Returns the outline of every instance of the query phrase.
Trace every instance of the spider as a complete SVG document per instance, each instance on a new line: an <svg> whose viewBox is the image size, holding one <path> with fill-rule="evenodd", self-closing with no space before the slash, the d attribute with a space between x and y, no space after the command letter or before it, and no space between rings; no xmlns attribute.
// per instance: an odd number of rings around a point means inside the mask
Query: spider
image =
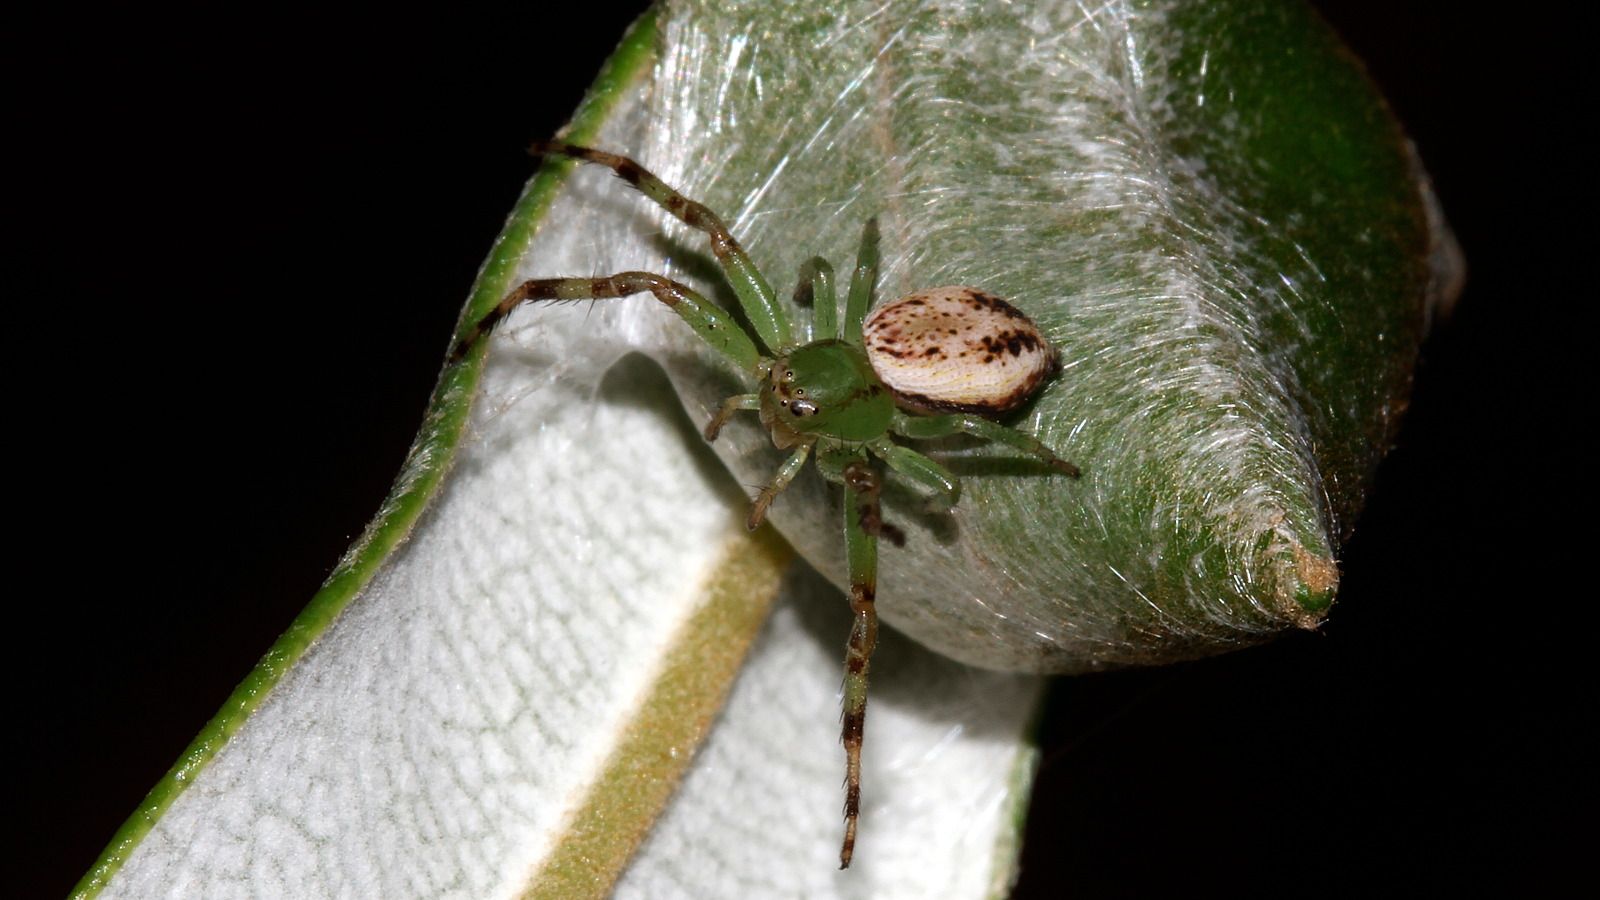
<svg viewBox="0 0 1600 900"><path fill-rule="evenodd" d="M1025 402L1058 368L1055 353L1034 324L1010 304L975 287L949 286L914 292L869 313L880 258L877 219L866 222L840 323L833 268L819 256L802 265L795 300L813 307L811 342L798 342L772 288L719 217L703 204L687 198L628 157L558 141L534 143L532 155L565 157L604 166L684 223L708 235L714 253L756 335L752 339L729 314L684 284L649 272L625 272L605 277L536 279L522 283L460 336L449 357L451 365L462 360L515 308L526 302L618 298L648 292L679 315L702 339L758 385L757 390L728 398L704 430L709 442L738 411L755 411L776 447L793 451L753 500L746 524L753 531L762 523L770 505L813 457L823 478L843 486L845 497L843 522L853 619L845 659L842 741L846 750L845 830L839 868L849 867L854 850L860 806L860 768L870 661L877 638L875 603L878 538L903 546L905 534L882 518L879 497L883 482L873 458L955 506L962 490L959 479L941 463L893 441L892 436L922 439L965 433L1030 454L1058 472L1076 478L1080 470L1031 436L991 420Z"/></svg>

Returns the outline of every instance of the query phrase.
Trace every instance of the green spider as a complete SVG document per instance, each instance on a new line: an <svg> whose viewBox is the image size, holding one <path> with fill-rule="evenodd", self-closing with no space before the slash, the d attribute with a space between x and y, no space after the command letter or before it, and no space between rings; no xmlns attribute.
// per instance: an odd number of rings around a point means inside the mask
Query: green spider
<svg viewBox="0 0 1600 900"><path fill-rule="evenodd" d="M463 359L510 311L524 302L617 298L648 292L676 312L702 339L760 385L757 391L728 398L704 431L711 442L735 412L756 411L776 447L793 451L754 501L746 524L753 530L761 524L768 508L813 456L823 477L844 487L844 532L854 620L847 646L842 739L848 756L841 869L850 866L860 807L860 764L870 660L878 636L875 604L878 537L903 545L904 533L882 520L879 498L883 480L871 457L955 505L962 487L947 467L892 440L892 435L921 440L963 433L1013 447L1074 478L1080 471L1032 436L990 421L1024 402L1057 368L1055 354L1031 320L1004 301L975 288L954 286L916 292L870 312L879 258L877 220L867 222L848 290L841 331L831 265L818 256L802 266L796 300L814 305L811 342L798 342L772 288L718 216L702 204L686 198L630 158L552 140L529 148L534 155L564 156L605 166L684 223L709 235L713 252L768 356L731 316L687 286L655 273L626 272L606 277L541 279L524 282L461 335L450 356L451 365Z"/></svg>

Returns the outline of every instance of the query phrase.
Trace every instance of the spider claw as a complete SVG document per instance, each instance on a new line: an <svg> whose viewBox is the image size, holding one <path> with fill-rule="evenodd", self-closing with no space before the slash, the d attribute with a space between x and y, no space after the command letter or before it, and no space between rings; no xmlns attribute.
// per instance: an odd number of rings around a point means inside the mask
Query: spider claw
<svg viewBox="0 0 1600 900"><path fill-rule="evenodd" d="M906 541L906 537L904 532L898 527L888 523L880 523L880 527L881 536L885 538L897 548L904 548Z"/></svg>
<svg viewBox="0 0 1600 900"><path fill-rule="evenodd" d="M755 531L762 525L768 508L774 498L765 489L754 499L746 524L748 531Z"/></svg>

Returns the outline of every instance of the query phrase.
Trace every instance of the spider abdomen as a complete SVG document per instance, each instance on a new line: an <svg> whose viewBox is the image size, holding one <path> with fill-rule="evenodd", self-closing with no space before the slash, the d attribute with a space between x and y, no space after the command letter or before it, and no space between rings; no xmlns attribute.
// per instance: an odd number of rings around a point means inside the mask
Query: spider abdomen
<svg viewBox="0 0 1600 900"><path fill-rule="evenodd" d="M866 355L875 373L894 394L899 405L915 411L939 413L963 412L995 417L1022 404L1056 368L1055 353L1035 324L1023 313L1000 298L971 286L946 286L911 293L874 311L863 326Z"/></svg>

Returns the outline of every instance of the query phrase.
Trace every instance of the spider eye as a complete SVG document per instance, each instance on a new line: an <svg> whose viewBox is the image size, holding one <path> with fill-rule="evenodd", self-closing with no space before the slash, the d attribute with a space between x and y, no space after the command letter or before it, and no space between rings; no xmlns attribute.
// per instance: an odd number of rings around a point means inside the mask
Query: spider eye
<svg viewBox="0 0 1600 900"><path fill-rule="evenodd" d="M791 413L796 416L807 416L816 414L819 410L815 403L805 400L795 399L789 405Z"/></svg>

